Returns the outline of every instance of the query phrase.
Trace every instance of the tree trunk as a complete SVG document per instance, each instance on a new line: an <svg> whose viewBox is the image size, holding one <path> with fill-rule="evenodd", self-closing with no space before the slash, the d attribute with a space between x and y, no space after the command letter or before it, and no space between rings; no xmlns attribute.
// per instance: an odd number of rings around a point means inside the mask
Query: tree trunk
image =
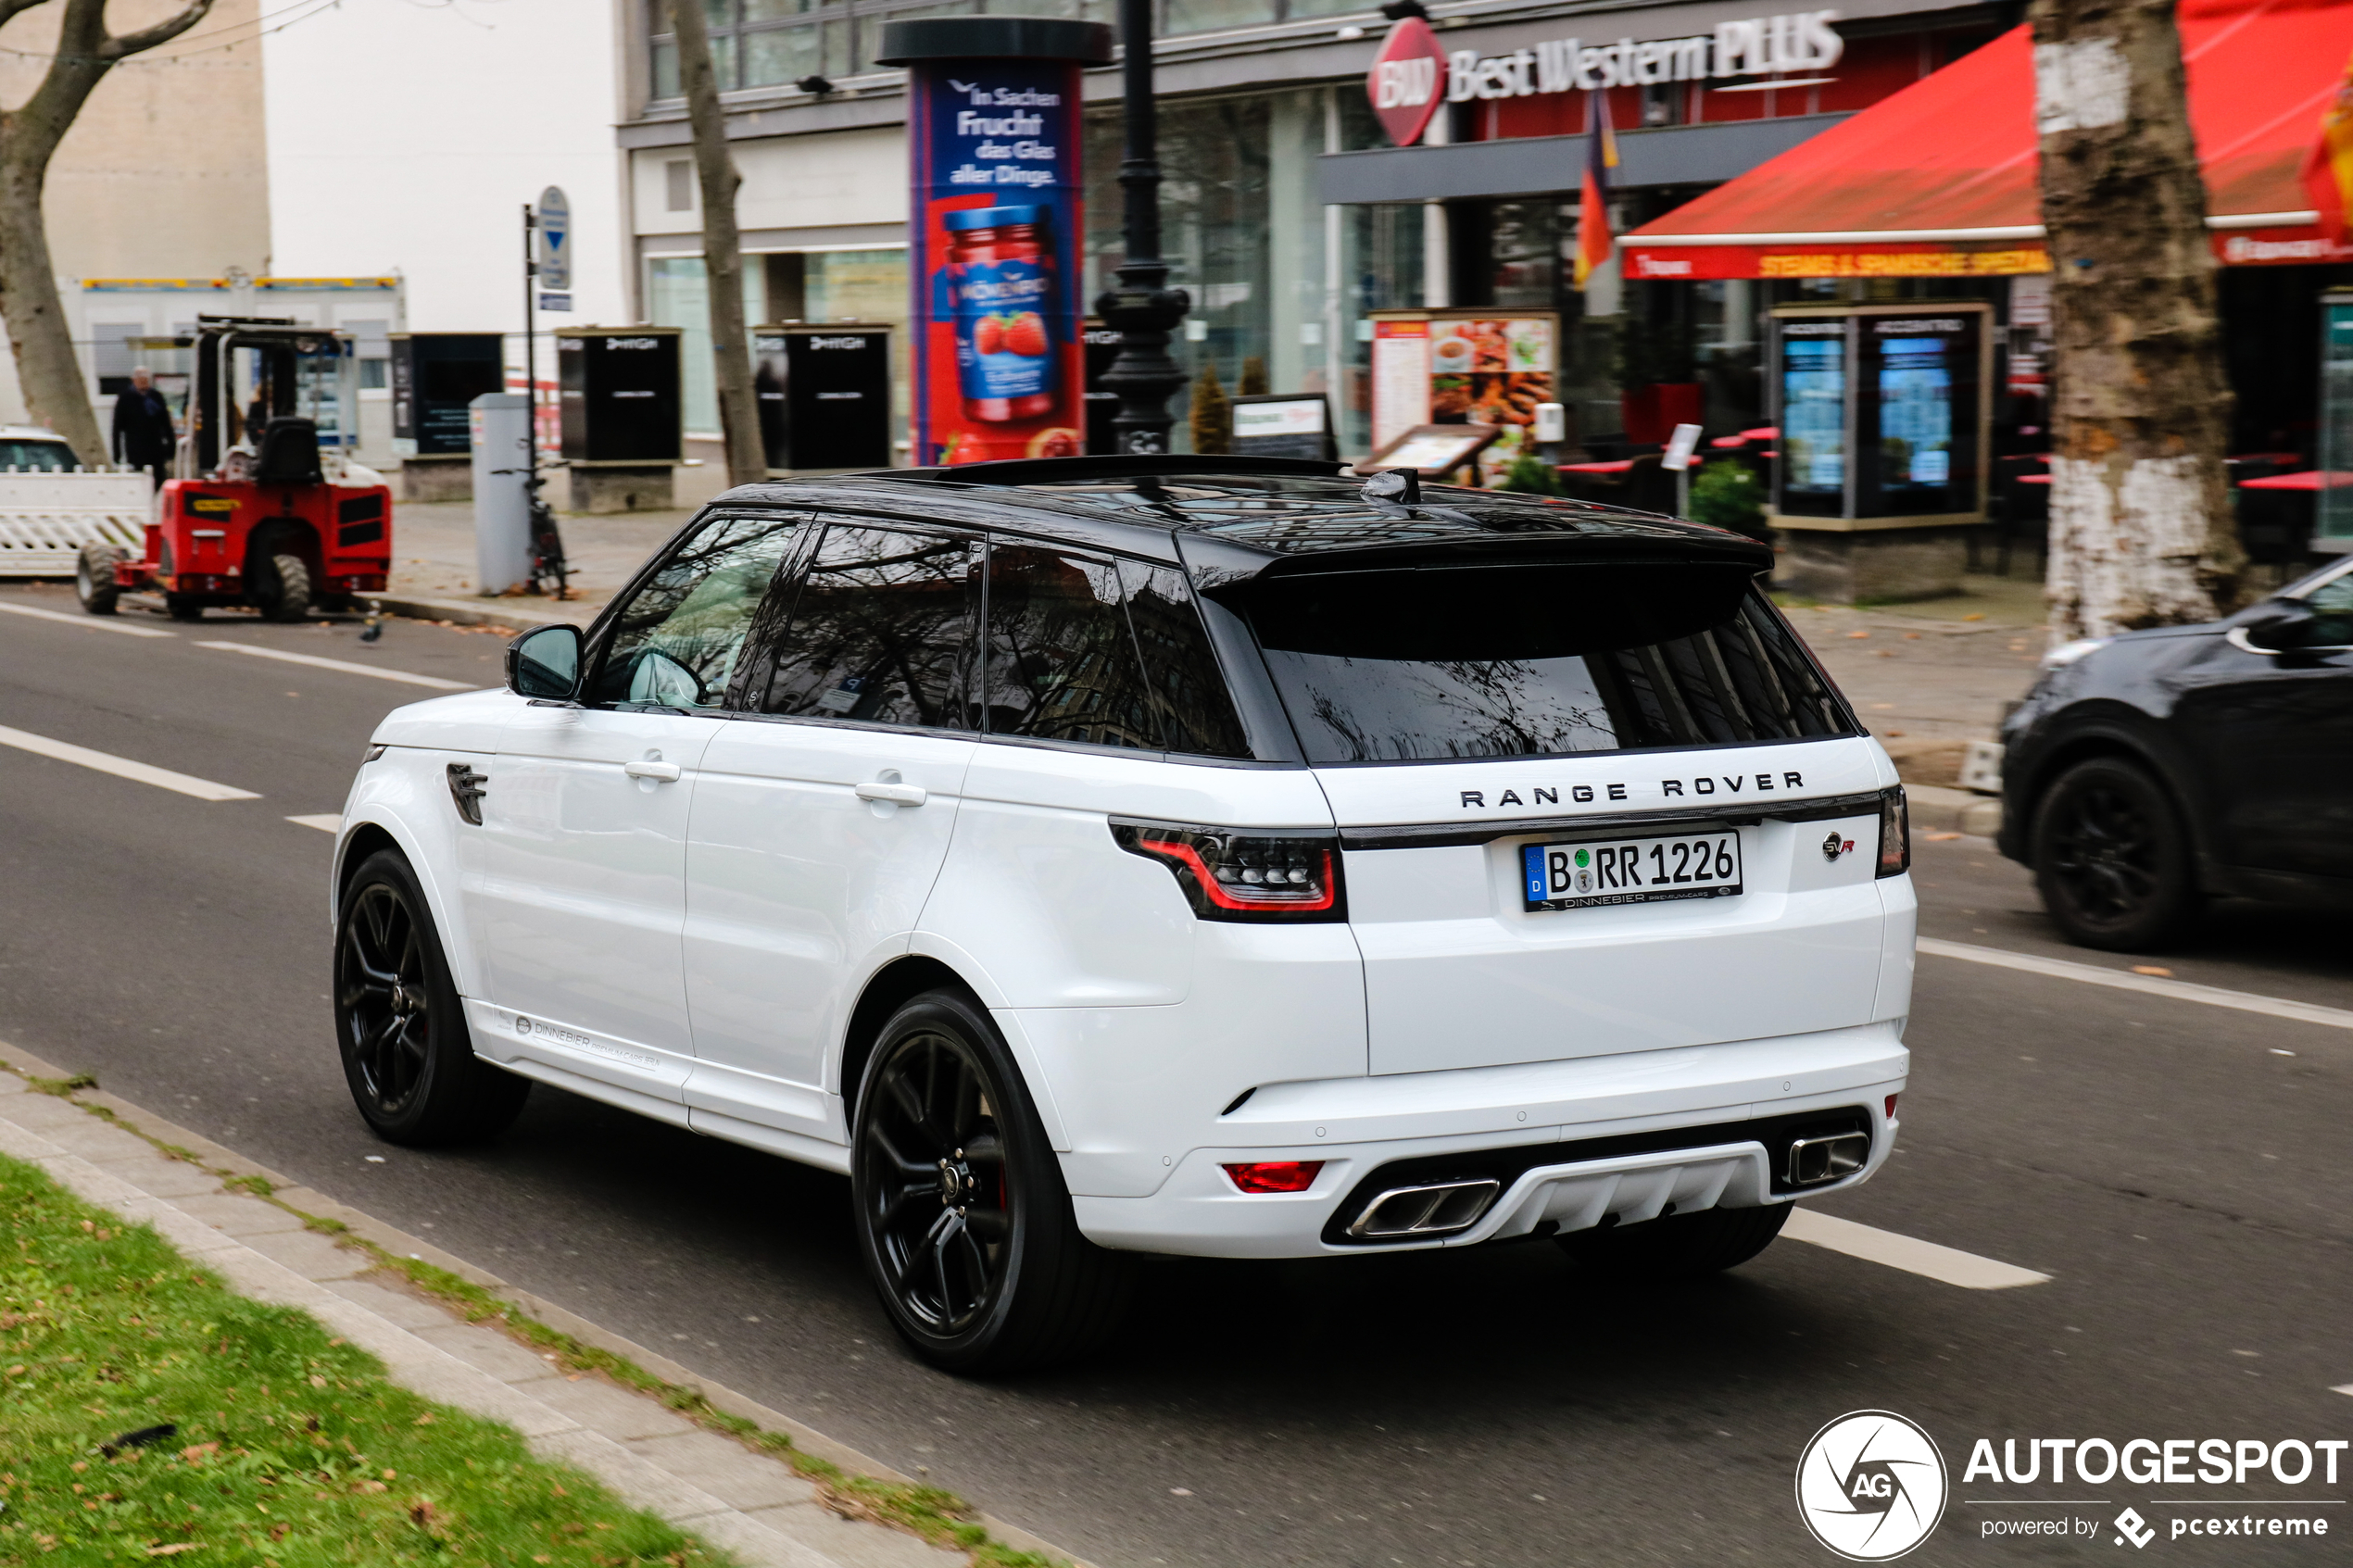
<svg viewBox="0 0 2353 1568"><path fill-rule="evenodd" d="M63 0L57 38L42 82L21 107L0 112L0 320L5 321L23 395L31 412L68 441L83 465L104 464L111 454L94 414L56 284L42 207L45 173L52 157L93 90L117 62L181 35L208 13L214 0L188 0L182 9L146 28L114 36L106 31L106 0ZM0 0L0 25L44 4L45 0Z"/></svg>
<svg viewBox="0 0 2353 1568"><path fill-rule="evenodd" d="M0 132L0 314L5 320L20 389L32 417L63 436L84 466L96 466L109 460L109 447L93 410L53 272L41 199L48 151L31 139L13 134L19 127L9 125ZM19 150L31 140L38 160L21 157Z"/></svg>
<svg viewBox="0 0 2353 1568"><path fill-rule="evenodd" d="M2220 354L2213 259L2205 225L2206 197L2189 118L2179 35L2171 0L2032 0L2043 210L2055 272L2052 295L2055 397L2046 594L2053 641L2102 636L2135 628L2210 621L2234 608L2245 557L2238 545L2222 468L2232 402Z"/></svg>
<svg viewBox="0 0 2353 1568"><path fill-rule="evenodd" d="M749 326L745 320L740 245L735 202L741 180L729 153L705 19L699 0L673 0L674 29L682 84L687 104L701 203L709 312L720 411L730 484L758 483L766 477L767 468L749 349Z"/></svg>

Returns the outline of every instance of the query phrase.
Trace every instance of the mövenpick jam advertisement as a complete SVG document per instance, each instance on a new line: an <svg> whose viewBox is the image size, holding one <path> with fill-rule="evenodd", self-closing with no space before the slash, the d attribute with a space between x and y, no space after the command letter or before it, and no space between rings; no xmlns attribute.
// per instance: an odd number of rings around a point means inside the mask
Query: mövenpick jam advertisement
<svg viewBox="0 0 2353 1568"><path fill-rule="evenodd" d="M1078 335L1078 242L1083 218L1078 112L1079 74L1074 62L1026 59L921 61L911 69L913 246L910 269L915 380L913 442L918 464L952 464L1003 458L1074 456L1083 453L1083 358Z"/></svg>

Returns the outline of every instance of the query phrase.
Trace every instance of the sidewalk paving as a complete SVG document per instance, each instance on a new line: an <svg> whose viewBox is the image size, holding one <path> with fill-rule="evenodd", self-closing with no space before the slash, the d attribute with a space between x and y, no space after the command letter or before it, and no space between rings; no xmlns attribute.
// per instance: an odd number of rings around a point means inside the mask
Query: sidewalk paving
<svg viewBox="0 0 2353 1568"><path fill-rule="evenodd" d="M84 1092L111 1120L73 1098L34 1091L26 1080L61 1075L13 1048L0 1047L0 1151L36 1165L83 1199L153 1227L182 1253L253 1298L303 1309L384 1362L390 1379L425 1397L515 1427L540 1457L585 1469L626 1500L731 1552L750 1568L953 1568L968 1556L901 1530L835 1512L845 1501L779 1460L693 1422L655 1399L475 1322L304 1217L331 1222L392 1254L428 1262L516 1304L534 1320L702 1398L719 1411L790 1437L794 1448L851 1474L907 1485L908 1478L797 1423L359 1212L252 1165L229 1151L104 1093ZM984 1516L979 1520L998 1543L1070 1561L1036 1538ZM216 1172L273 1186L275 1202L230 1187ZM164 1154L157 1142L190 1151L206 1164Z"/></svg>

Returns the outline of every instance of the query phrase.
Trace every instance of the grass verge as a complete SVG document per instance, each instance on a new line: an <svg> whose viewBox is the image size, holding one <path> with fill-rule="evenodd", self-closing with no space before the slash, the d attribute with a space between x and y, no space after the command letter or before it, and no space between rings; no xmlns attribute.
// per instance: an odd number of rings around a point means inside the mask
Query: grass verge
<svg viewBox="0 0 2353 1568"><path fill-rule="evenodd" d="M111 1110L75 1098L76 1090L98 1087L94 1078L51 1079L25 1074L26 1082L38 1092L68 1099L87 1112L142 1137L164 1154L221 1177L225 1186L271 1202L301 1219L306 1226L368 1252L381 1266L475 1323L498 1328L573 1371L603 1374L622 1386L649 1396L697 1424L774 1458L819 1486L825 1505L838 1514L902 1529L937 1546L963 1550L974 1568L1068 1568L1063 1560L1015 1548L992 1537L971 1503L942 1488L852 1474L794 1445L790 1437L714 1406L700 1391L660 1379L623 1356L590 1346L541 1322L468 1280L429 1263L392 1253L332 1219L310 1214L278 1197L269 1180L216 1170L190 1150L164 1141ZM0 1071L20 1071L0 1060Z"/></svg>
<svg viewBox="0 0 2353 1568"><path fill-rule="evenodd" d="M513 1430L426 1400L387 1381L375 1358L333 1337L306 1312L240 1298L156 1235L79 1200L32 1166L0 1156L0 1562L123 1563L191 1554L194 1562L358 1568L423 1562L580 1565L717 1565L730 1561L650 1514L628 1508L583 1473L536 1461Z"/></svg>

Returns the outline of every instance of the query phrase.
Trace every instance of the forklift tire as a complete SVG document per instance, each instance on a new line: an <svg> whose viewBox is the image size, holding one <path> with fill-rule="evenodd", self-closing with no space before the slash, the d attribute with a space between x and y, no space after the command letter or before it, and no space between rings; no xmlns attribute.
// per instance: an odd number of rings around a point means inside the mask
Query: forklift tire
<svg viewBox="0 0 2353 1568"><path fill-rule="evenodd" d="M103 616L114 615L117 611L120 589L115 579L114 569L122 558L122 552L114 546L94 543L83 546L78 557L75 582L78 598L88 614Z"/></svg>
<svg viewBox="0 0 2353 1568"><path fill-rule="evenodd" d="M296 622L305 620L309 611L311 584L307 566L300 558L288 555L277 555L271 558L278 586L275 594L265 600L262 608L268 620L282 622Z"/></svg>
<svg viewBox="0 0 2353 1568"><path fill-rule="evenodd" d="M358 1110L377 1135L398 1146L428 1147L484 1141L503 1132L522 1110L533 1084L474 1054L462 1004L427 902L408 859L389 847L369 856L351 879L339 902L333 972L333 1006L339 1053Z"/></svg>
<svg viewBox="0 0 2353 1568"><path fill-rule="evenodd" d="M195 596L172 594L166 594L166 610L170 619L182 621L195 621L202 619L204 608L203 602Z"/></svg>

